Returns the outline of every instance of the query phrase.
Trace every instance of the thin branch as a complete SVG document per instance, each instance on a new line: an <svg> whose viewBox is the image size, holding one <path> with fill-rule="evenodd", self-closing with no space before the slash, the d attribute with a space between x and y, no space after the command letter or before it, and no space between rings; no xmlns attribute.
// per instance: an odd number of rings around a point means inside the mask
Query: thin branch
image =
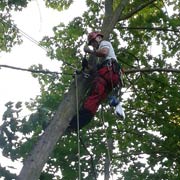
<svg viewBox="0 0 180 180"><path fill-rule="evenodd" d="M151 0L147 2L146 3L139 6L129 13L124 16L120 17L119 20L119 21L124 20L125 20L131 17L135 14L148 6L158 0Z"/></svg>
<svg viewBox="0 0 180 180"><path fill-rule="evenodd" d="M0 65L0 68L8 68L16 70L27 71L27 72L36 73L51 74L61 74L63 73L57 72L56 72L45 70L40 70L28 69L16 67L7 65Z"/></svg>
<svg viewBox="0 0 180 180"><path fill-rule="evenodd" d="M122 29L135 30L141 30L156 31L160 31L169 32L169 31L177 33L178 32L180 32L180 30L176 29L172 29L160 27L131 27L121 26L123 27L119 27Z"/></svg>
<svg viewBox="0 0 180 180"><path fill-rule="evenodd" d="M149 72L147 73L158 72L167 72L176 73L180 73L180 70L178 69L170 69L166 68L168 69L164 68L154 68L150 69L148 68L145 68L141 69L134 69L124 70L124 73L127 74L141 72L139 73Z"/></svg>

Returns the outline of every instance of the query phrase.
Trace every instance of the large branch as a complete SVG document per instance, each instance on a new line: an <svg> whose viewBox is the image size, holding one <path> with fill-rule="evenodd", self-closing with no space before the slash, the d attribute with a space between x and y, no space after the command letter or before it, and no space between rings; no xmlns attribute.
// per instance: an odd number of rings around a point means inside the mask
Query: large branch
<svg viewBox="0 0 180 180"><path fill-rule="evenodd" d="M113 30L113 29L117 23L119 18L119 16L120 18L125 7L129 2L131 0L122 0L119 5L116 9L114 13L112 15L106 16L105 16L102 27L102 31L104 35L105 39L108 39L109 35Z"/></svg>
<svg viewBox="0 0 180 180"><path fill-rule="evenodd" d="M109 34L113 31L113 29L115 26L119 21L127 19L131 17L135 14L137 13L148 6L158 0L151 0L139 6L127 14L125 15L123 15L123 11L126 6L127 6L130 1L128 0L122 0L119 5L116 9L113 14L108 16L108 15L105 16L102 27L102 31L104 34L106 39L108 39ZM106 6L105 4L105 8L106 12L105 13L107 14L109 10ZM111 5L112 7L112 4Z"/></svg>
<svg viewBox="0 0 180 180"><path fill-rule="evenodd" d="M113 10L113 0L106 0L105 3L105 17L110 16L108 15L112 14Z"/></svg>

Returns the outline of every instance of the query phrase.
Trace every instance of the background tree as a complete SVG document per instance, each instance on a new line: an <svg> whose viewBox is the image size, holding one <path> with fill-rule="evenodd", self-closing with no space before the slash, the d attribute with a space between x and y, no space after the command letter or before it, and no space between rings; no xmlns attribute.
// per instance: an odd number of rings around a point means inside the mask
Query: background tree
<svg viewBox="0 0 180 180"><path fill-rule="evenodd" d="M116 118L108 106L106 102L100 107L99 112L92 122L80 132L81 138L81 172L83 179L96 179L99 175L104 174L107 180L111 173L120 179L150 179L173 179L171 180L179 179L180 174L179 167L179 136L180 132L179 121L179 74L172 71L166 72L164 70L173 69L179 69L179 23L178 19L180 7L180 2L167 0L162 1L150 0L144 1L136 0L132 1L122 0L107 0L103 1L89 0L87 2L88 10L84 13L82 17L77 17L65 27L64 23L54 27L54 37L44 37L41 44L49 49L48 55L53 59L58 59L63 62L61 69L63 73L61 76L56 74L32 74L40 81L42 94L35 101L28 104L28 108L38 110L30 116L23 119L19 118L18 114L21 109L21 103L14 104L10 103L6 104L7 109L3 117L4 123L1 127L1 134L0 138L3 154L12 159L26 158L35 143L37 148L44 140L44 146L53 149L43 170L39 179L74 179L78 177L78 159L77 136L75 133L64 135L58 142L58 139L63 133L75 111L76 100L75 95L75 85L72 81L72 76L66 75L75 73L73 67L81 68L80 60L82 57L81 48L85 43L87 33L92 30L101 30L112 42L119 60L125 70L125 86L122 91L123 94L122 99L126 113L126 117L125 122ZM48 1L53 8L63 9L63 3L69 7L71 1ZM79 92L86 92L83 85L89 83L82 79L82 81L77 83ZM34 66L30 68L37 70L42 70L42 66ZM131 73L127 69L140 69L135 73ZM42 149L35 148L37 153L41 153ZM58 125L62 127L57 135ZM51 142L43 137L52 138ZM54 133L54 136L50 137L49 132ZM139 71L145 68L150 71ZM37 160L45 160L42 153L42 158ZM2 176L8 176L6 171ZM17 132L21 132L21 136L18 136ZM45 132L41 139L40 135ZM173 12L168 10L173 8ZM80 96L80 101L84 98ZM67 109L69 111L61 111ZM158 51L155 51L158 46Z"/></svg>

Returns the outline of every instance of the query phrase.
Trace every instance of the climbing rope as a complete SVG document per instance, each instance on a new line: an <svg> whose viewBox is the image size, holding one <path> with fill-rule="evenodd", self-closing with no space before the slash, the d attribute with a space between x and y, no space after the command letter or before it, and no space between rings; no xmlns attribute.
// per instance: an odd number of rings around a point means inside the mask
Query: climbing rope
<svg viewBox="0 0 180 180"><path fill-rule="evenodd" d="M78 174L79 180L81 180L81 169L80 154L80 135L79 120L79 107L78 92L78 83L77 78L77 74L75 71L75 77L74 75L75 79L75 83L76 95L76 107L77 121L77 135L78 149Z"/></svg>

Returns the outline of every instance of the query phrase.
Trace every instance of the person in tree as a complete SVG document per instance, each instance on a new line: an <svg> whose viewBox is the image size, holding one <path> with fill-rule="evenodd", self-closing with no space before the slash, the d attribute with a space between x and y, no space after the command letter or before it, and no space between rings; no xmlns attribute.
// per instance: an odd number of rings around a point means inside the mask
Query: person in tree
<svg viewBox="0 0 180 180"><path fill-rule="evenodd" d="M106 99L108 95L112 90L113 88L118 87L116 86L120 84L120 67L117 61L117 59L113 48L111 43L110 42L103 39L103 34L99 32L90 32L88 36L88 45L93 47L93 50L88 47L89 46L85 47L84 48L85 53L90 53L88 54L94 55L98 57L97 70L96 76L93 82L93 83L90 94L86 99L82 107L79 112L79 128L81 128L88 124L94 116L101 102ZM75 115L72 119L69 127L72 129L77 129L77 115Z"/></svg>

